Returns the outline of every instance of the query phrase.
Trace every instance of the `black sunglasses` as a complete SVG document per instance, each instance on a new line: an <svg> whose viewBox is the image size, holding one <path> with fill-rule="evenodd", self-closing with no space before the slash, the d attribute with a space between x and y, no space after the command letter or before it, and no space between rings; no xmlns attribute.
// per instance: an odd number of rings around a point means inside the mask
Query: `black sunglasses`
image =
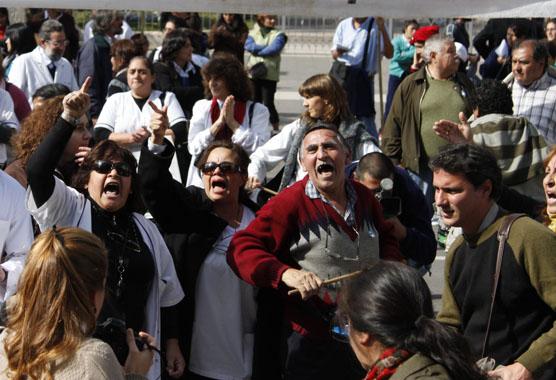
<svg viewBox="0 0 556 380"><path fill-rule="evenodd" d="M128 177L132 175L132 170L129 164L125 162L113 162L102 160L96 160L93 165L93 170L97 172L102 174L106 174L110 173L114 168L118 174L123 177Z"/></svg>
<svg viewBox="0 0 556 380"><path fill-rule="evenodd" d="M219 163L213 162L207 162L201 166L200 170L203 174L208 175L212 175L217 168L220 168L221 174L229 174L241 172L240 166L229 162L223 162Z"/></svg>

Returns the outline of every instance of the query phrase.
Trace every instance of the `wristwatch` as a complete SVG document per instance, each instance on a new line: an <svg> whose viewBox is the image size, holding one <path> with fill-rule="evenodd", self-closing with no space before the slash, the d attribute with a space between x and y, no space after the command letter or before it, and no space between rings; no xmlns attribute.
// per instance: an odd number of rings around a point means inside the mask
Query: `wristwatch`
<svg viewBox="0 0 556 380"><path fill-rule="evenodd" d="M76 126L79 124L80 117L76 118L69 115L65 113L62 113L61 116L63 119L75 127Z"/></svg>

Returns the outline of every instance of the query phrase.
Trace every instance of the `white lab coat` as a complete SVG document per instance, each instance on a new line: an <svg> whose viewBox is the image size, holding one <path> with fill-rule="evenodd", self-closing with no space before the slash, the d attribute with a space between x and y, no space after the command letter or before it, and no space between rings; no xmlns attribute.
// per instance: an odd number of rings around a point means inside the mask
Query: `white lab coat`
<svg viewBox="0 0 556 380"><path fill-rule="evenodd" d="M174 306L183 299L184 294L176 273L172 257L161 235L156 226L142 215L134 213L133 218L141 234L143 240L151 252L155 267L155 278L152 283L147 302L145 313L145 330L156 339L156 346L160 348L161 324L160 308ZM79 227L87 231L92 231L92 220L91 203L86 197L75 189L67 186L59 179L55 177L55 187L51 196L41 207L37 207L30 188L27 189L26 200L27 207L39 225L42 231L55 225L59 227ZM155 354L153 363L147 375L148 380L160 379L160 356Z"/></svg>
<svg viewBox="0 0 556 380"><path fill-rule="evenodd" d="M17 56L12 63L9 75L9 81L21 89L25 94L30 104L32 104L32 97L36 90L45 85L55 83L59 83L68 87L72 92L79 88L74 74L73 67L67 59L63 58L53 64L57 65L54 80L47 67L51 61L46 55L42 46L37 46L32 52Z"/></svg>

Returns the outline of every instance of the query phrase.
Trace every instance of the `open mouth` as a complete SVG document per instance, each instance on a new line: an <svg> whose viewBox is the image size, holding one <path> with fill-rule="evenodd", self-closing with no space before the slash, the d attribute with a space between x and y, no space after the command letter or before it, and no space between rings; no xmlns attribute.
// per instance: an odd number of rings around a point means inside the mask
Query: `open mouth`
<svg viewBox="0 0 556 380"><path fill-rule="evenodd" d="M120 194L120 184L117 182L108 182L104 187L103 192L108 195L116 196Z"/></svg>
<svg viewBox="0 0 556 380"><path fill-rule="evenodd" d="M316 167L318 174L329 173L334 171L334 166L328 163L324 163L319 165Z"/></svg>
<svg viewBox="0 0 556 380"><path fill-rule="evenodd" d="M226 181L223 179L214 179L211 181L211 185L212 189L217 189L226 190L227 188L227 181Z"/></svg>
<svg viewBox="0 0 556 380"><path fill-rule="evenodd" d="M547 199L556 199L556 194L555 194L551 192L547 192L546 195Z"/></svg>

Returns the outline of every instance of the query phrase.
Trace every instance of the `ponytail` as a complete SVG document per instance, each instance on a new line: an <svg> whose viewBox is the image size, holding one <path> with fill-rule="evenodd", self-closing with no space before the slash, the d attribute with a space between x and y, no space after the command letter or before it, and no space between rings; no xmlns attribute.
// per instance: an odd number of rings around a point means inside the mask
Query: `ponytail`
<svg viewBox="0 0 556 380"><path fill-rule="evenodd" d="M453 329L440 323L434 319L421 315L417 319L411 332L402 344L402 348L410 352L418 352L430 358L434 361L444 366L452 378L463 378L471 380L485 378L476 366L471 352L468 345L463 336Z"/></svg>

